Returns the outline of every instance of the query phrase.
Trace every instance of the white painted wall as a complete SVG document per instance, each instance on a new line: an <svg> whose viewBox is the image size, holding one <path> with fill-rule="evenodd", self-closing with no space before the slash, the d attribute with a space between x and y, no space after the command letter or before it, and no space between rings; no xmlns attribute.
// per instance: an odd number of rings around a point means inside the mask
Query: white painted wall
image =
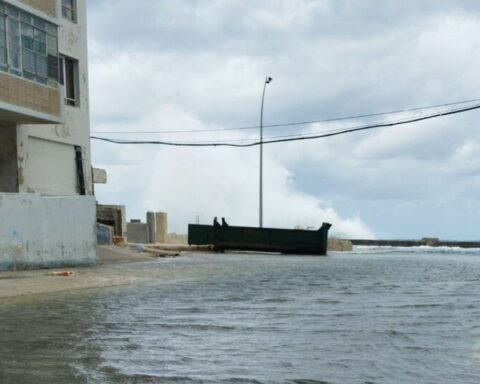
<svg viewBox="0 0 480 384"><path fill-rule="evenodd" d="M90 143L87 38L86 0L77 0L77 24L61 18L61 0L56 0L58 17L54 20L59 24L59 51L61 55L78 60L79 71L78 82L80 104L75 107L64 105L65 92L61 84L63 124L53 125L16 125L18 168L18 193L0 193L0 270L31 268L47 268L69 266L92 265L96 263L96 202L93 196L79 196L77 174L75 159L75 146L82 146L83 158L83 165L87 195L93 195L92 185ZM17 7L23 7L22 2L16 2Z"/></svg>
<svg viewBox="0 0 480 384"><path fill-rule="evenodd" d="M29 160L26 164L25 173L29 175L29 186L34 192L46 194L65 195L76 195L78 183L76 172L76 163L74 146L67 144L30 137L29 140ZM58 175L62 175L61 179Z"/></svg>
<svg viewBox="0 0 480 384"><path fill-rule="evenodd" d="M70 191L72 177L77 177L76 170L69 167L61 167L55 170L45 166L32 164L37 160L31 154L32 146L38 146L38 141L53 142L68 144L74 153L74 145L81 146L83 151L85 180L87 194L93 194L91 168L89 98L88 71L87 27L86 12L86 0L77 0L77 24L61 18L61 1L57 0L58 16L56 20L59 24L59 49L60 55L69 57L78 60L79 66L79 77L78 81L80 102L78 107L63 105L64 124L54 125L17 125L19 184L19 192L37 192L47 195L58 195L60 190ZM55 172L56 184L51 184L49 178L45 175ZM64 104L64 88L60 85L62 89L62 104ZM60 150L58 154L59 158L64 155L59 146ZM55 157L57 152L51 152L51 156ZM74 193L79 192L75 189Z"/></svg>
<svg viewBox="0 0 480 384"><path fill-rule="evenodd" d="M43 197L37 194L12 194L0 193L0 270L65 267L66 266L81 266L94 265L96 261L96 251L95 200L93 196L49 197Z"/></svg>

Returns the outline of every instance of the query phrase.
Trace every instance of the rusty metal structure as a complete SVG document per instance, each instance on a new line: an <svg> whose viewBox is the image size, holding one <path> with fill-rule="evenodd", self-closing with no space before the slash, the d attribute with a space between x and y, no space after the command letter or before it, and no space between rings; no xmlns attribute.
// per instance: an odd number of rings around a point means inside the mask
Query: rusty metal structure
<svg viewBox="0 0 480 384"><path fill-rule="evenodd" d="M190 224L188 230L188 243L191 245L210 245L214 247L215 251L222 252L229 250L266 252L273 252L287 254L312 255L326 255L328 242L328 232L332 224L324 223L319 230L282 229L234 226L229 226L223 218L221 225L215 217L214 225L208 225Z"/></svg>

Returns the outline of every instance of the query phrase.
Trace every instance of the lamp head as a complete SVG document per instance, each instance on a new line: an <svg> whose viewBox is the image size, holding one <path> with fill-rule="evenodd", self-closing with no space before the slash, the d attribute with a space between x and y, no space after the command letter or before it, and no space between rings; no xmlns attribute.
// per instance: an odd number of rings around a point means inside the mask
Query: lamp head
<svg viewBox="0 0 480 384"><path fill-rule="evenodd" d="M265 84L268 84L272 82L273 80L273 78L271 77L267 77L265 82L267 83Z"/></svg>

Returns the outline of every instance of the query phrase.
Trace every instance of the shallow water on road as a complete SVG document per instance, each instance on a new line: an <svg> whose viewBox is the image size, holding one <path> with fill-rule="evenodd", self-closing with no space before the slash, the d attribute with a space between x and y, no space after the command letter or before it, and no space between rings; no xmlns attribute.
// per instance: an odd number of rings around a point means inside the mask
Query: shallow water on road
<svg viewBox="0 0 480 384"><path fill-rule="evenodd" d="M335 254L328 257L306 257L244 254L187 256L178 259L114 266L146 278L128 286L34 297L0 302L0 383L67 383L392 383L406 382L425 383L478 383L480 379L480 251L362 248L351 253Z"/></svg>

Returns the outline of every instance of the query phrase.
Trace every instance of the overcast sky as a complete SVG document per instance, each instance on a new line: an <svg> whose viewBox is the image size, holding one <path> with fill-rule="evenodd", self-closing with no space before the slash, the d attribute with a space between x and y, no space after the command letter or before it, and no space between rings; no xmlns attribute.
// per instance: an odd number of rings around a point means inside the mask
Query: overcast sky
<svg viewBox="0 0 480 384"><path fill-rule="evenodd" d="M258 125L263 83L266 75L275 78L266 91L264 124L306 121L381 112L480 98L480 1L306 0L88 0L91 124L92 132L208 130ZM368 131L326 139L265 146L264 171L265 226L282 227L319 227L324 220L333 223L333 233L343 237L402 238L439 237L445 239L480 239L480 112L475 111L419 123ZM129 218L144 218L146 210L168 211L170 231L183 234L199 214L201 223L210 223L214 216L225 217L233 225L258 225L259 149L207 148L174 148L158 146L126 146L92 142L94 166L108 170L108 184L95 187L100 204L126 204ZM258 129L207 133L102 135L109 138L182 141L242 140L258 137ZM266 136L314 132L402 118L406 115L391 115L365 119L265 129Z"/></svg>

